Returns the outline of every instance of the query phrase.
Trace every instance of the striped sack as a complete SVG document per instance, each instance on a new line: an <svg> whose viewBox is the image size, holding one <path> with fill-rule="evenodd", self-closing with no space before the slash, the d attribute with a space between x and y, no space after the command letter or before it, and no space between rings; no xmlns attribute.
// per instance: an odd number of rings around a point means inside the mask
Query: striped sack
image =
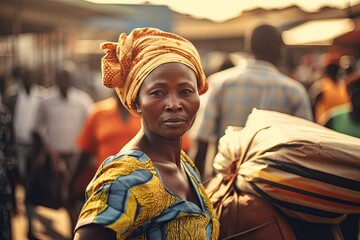
<svg viewBox="0 0 360 240"><path fill-rule="evenodd" d="M215 169L219 172L224 171L233 159L240 157L241 163L236 184L237 188L264 198L280 208L283 212L291 216L310 222L332 224L337 224L346 218L347 214L360 213L360 139L339 133L309 121L281 113L254 109L248 118L244 128L236 130L229 128L226 134L220 139L218 152L213 163Z"/></svg>

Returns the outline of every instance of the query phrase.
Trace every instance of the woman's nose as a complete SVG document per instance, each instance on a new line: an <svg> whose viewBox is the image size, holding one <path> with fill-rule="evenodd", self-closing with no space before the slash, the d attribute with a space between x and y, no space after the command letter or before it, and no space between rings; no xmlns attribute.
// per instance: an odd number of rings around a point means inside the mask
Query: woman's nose
<svg viewBox="0 0 360 240"><path fill-rule="evenodd" d="M177 111L181 109L182 109L181 99L175 95L169 95L167 99L166 107L165 109L169 111Z"/></svg>

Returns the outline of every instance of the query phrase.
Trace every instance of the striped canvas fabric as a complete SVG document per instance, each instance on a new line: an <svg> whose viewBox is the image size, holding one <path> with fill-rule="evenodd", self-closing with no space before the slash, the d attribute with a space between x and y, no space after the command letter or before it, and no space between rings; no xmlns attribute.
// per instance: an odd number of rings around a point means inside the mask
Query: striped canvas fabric
<svg viewBox="0 0 360 240"><path fill-rule="evenodd" d="M346 218L347 214L360 213L360 139L341 134L306 120L281 113L255 109L249 117L244 128L240 130L229 129L220 141L219 146L219 151L214 161L214 167L219 172L224 172L232 159L239 156L242 160L236 184L239 189L262 197L277 206L288 215L310 222L336 224Z"/></svg>

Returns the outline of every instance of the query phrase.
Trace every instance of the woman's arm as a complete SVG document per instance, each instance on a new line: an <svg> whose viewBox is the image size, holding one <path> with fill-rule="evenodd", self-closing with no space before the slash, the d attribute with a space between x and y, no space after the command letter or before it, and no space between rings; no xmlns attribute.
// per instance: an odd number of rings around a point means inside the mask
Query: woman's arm
<svg viewBox="0 0 360 240"><path fill-rule="evenodd" d="M76 230L73 240L97 240L101 239L112 240L116 240L116 235L114 231L110 229L97 224L88 224L90 225L83 226Z"/></svg>

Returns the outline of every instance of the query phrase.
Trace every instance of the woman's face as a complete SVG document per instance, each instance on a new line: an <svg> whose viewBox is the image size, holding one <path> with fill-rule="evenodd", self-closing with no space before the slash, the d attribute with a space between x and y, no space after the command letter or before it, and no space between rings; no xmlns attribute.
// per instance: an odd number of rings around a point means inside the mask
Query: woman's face
<svg viewBox="0 0 360 240"><path fill-rule="evenodd" d="M185 65L180 63L166 63L158 67L149 74L143 82L139 92L137 106L141 109L143 125L146 132L154 133L163 137L170 139L180 139L192 125L195 119L200 103L197 87L197 83L196 76L193 70Z"/></svg>

